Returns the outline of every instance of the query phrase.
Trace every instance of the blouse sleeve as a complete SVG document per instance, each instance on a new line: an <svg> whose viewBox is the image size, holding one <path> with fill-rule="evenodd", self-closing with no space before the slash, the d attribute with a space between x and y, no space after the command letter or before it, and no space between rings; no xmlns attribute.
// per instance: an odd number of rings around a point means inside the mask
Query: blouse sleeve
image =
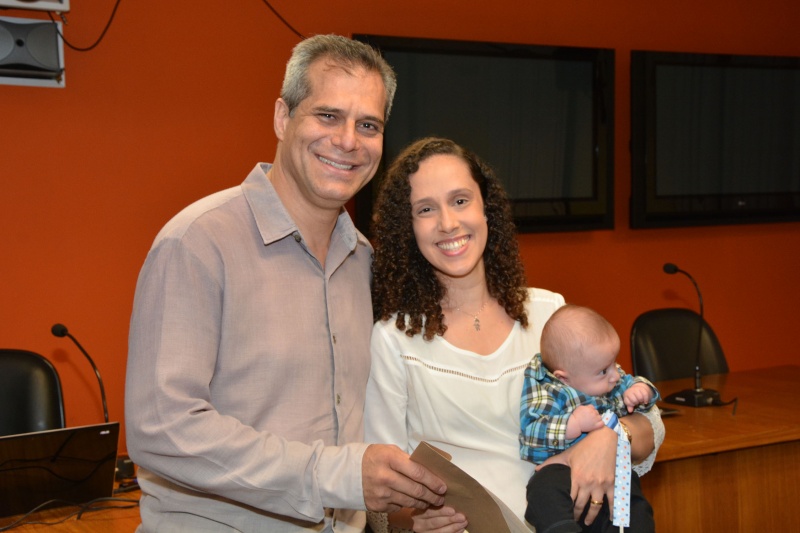
<svg viewBox="0 0 800 533"><path fill-rule="evenodd" d="M653 429L655 446L653 452L644 460L641 463L633 465L633 470L640 476L642 476L651 470L655 460L658 451L665 438L665 428L661 416L660 411L656 405L651 410L642 413L649 421Z"/></svg>
<svg viewBox="0 0 800 533"><path fill-rule="evenodd" d="M371 341L371 369L367 387L365 410L365 439L367 443L394 444L410 454L406 417L408 399L407 376L399 347L387 329L395 326L391 320L387 322L379 322L374 325Z"/></svg>
<svg viewBox="0 0 800 533"><path fill-rule="evenodd" d="M388 330L395 327L392 320L383 323L379 322L374 325L371 341L372 364L368 381L365 411L365 442L370 443L381 443L394 444L410 454L406 420L408 393L406 374L399 347ZM373 533L413 533L412 531L399 528L389 524L387 514L367 511L367 519Z"/></svg>

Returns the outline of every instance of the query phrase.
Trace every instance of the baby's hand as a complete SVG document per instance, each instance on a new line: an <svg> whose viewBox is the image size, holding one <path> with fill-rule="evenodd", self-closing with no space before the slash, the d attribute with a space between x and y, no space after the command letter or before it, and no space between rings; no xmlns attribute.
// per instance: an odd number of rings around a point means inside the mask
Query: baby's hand
<svg viewBox="0 0 800 533"><path fill-rule="evenodd" d="M582 433L587 433L605 426L600 415L595 407L591 405L581 405L574 410L570 416L568 422L568 438L577 438Z"/></svg>
<svg viewBox="0 0 800 533"><path fill-rule="evenodd" d="M638 405L646 404L651 401L653 394L652 388L644 383L635 383L623 393L623 399L629 413L633 412Z"/></svg>

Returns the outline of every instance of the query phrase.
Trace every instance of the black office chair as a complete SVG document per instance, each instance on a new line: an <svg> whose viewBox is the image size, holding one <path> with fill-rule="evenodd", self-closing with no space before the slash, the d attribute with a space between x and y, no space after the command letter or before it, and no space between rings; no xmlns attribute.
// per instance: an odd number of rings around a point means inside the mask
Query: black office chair
<svg viewBox="0 0 800 533"><path fill-rule="evenodd" d="M43 356L26 350L0 349L0 436L34 432L65 427L65 417L62 390L59 376L53 365Z"/></svg>
<svg viewBox="0 0 800 533"><path fill-rule="evenodd" d="M655 381L694 377L698 345L698 331L701 321L700 315L694 311L684 308L664 308L644 312L635 319L631 332L631 351L634 374ZM702 320L702 336L700 340L700 363L701 375L727 373L729 369L725 356L718 339L711 327L706 321Z"/></svg>

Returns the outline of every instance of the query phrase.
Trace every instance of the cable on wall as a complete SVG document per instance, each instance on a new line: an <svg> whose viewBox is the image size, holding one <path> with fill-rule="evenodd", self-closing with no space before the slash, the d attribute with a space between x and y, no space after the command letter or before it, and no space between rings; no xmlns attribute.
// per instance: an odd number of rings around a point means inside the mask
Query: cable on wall
<svg viewBox="0 0 800 533"><path fill-rule="evenodd" d="M114 6L108 21L100 35L94 43L86 47L80 47L75 45L68 41L61 31L57 30L59 35L65 44L70 48L76 51L83 52L90 51L98 46L105 36L113 21L121 1L117 0ZM302 39L307 38L298 31L272 6L268 0L263 0L264 3L283 24L296 35ZM52 22L56 23L51 11L47 13ZM62 12L60 15L64 24L68 23L65 16Z"/></svg>
<svg viewBox="0 0 800 533"><path fill-rule="evenodd" d="M117 0L114 6L108 21L101 34L93 44L87 47L79 47L70 43L61 32L57 29L59 35L65 44L70 48L76 51L81 52L89 51L98 46L103 39L111 25L113 21L121 0ZM60 15L64 24L68 23L65 16L62 12ZM48 12L50 19L55 23L52 13Z"/></svg>
<svg viewBox="0 0 800 533"><path fill-rule="evenodd" d="M283 24L295 34L302 39L305 39L306 37L289 24L277 11L270 3L268 0L262 0L265 4L275 15Z"/></svg>
<svg viewBox="0 0 800 533"><path fill-rule="evenodd" d="M117 0L114 6L108 21L100 35L94 43L86 47L80 47L75 45L68 41L61 31L57 30L59 35L65 44L70 48L76 51L83 52L89 51L98 46L105 36L113 21L121 1ZM301 39L307 38L298 31L272 6L268 0L263 0L264 3L284 25ZM52 22L56 22L51 11L47 13ZM61 13L62 22L65 24L67 23L65 15Z"/></svg>

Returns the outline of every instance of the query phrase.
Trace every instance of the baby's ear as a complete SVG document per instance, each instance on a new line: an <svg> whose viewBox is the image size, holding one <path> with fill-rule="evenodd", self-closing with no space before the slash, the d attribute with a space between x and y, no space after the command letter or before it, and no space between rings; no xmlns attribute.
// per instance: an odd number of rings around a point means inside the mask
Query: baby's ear
<svg viewBox="0 0 800 533"><path fill-rule="evenodd" d="M553 372L554 376L563 382L567 384L569 384L569 376L567 372L563 370L557 370Z"/></svg>

